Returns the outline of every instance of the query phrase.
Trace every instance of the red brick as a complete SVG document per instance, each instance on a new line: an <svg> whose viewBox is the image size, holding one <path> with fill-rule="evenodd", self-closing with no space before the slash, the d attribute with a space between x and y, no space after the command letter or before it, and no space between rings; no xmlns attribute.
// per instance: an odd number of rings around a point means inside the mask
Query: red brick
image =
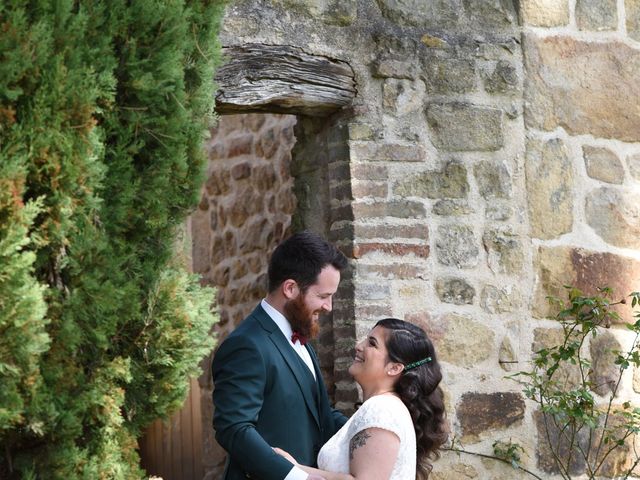
<svg viewBox="0 0 640 480"><path fill-rule="evenodd" d="M422 258L428 258L430 251L430 247L427 245L403 244L395 243L359 243L354 246L353 254L354 258L359 258L370 253L375 252L401 256L412 254Z"/></svg>

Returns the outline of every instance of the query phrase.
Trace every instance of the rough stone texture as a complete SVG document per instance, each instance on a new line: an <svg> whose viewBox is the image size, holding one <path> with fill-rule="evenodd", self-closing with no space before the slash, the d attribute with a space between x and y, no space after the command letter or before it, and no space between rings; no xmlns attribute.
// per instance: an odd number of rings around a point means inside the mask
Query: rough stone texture
<svg viewBox="0 0 640 480"><path fill-rule="evenodd" d="M630 37L637 41L640 41L640 0L625 0L624 3L625 7L626 19L626 28L628 33Z"/></svg>
<svg viewBox="0 0 640 480"><path fill-rule="evenodd" d="M478 186L479 192L485 199L502 198L509 198L511 195L511 177L504 163L495 163L483 161L474 166L474 173Z"/></svg>
<svg viewBox="0 0 640 480"><path fill-rule="evenodd" d="M534 294L532 308L533 315L537 317L545 317L555 314L545 297L550 296L567 298L562 285L574 285L587 295L596 294L598 287L608 286L615 292L615 298L622 298L632 291L635 291L640 280L640 262L631 258L604 252L595 252L579 248L563 247L540 247L534 258L534 266L538 280ZM630 322L634 321L629 304L615 307L623 322Z"/></svg>
<svg viewBox="0 0 640 480"><path fill-rule="evenodd" d="M595 338L592 338L589 347L592 364L592 368L588 379L594 384L593 391L602 396L609 395L614 392L619 375L619 366L615 364L616 355L614 352L623 350L620 344L610 332L604 331L598 334Z"/></svg>
<svg viewBox="0 0 640 480"><path fill-rule="evenodd" d="M476 86L475 63L470 59L450 58L431 55L424 60L423 78L426 84L426 89L429 94L448 94L465 93L475 90Z"/></svg>
<svg viewBox="0 0 640 480"><path fill-rule="evenodd" d="M441 462L435 462L433 470L429 478L433 480L456 480L473 479L478 478L478 471L471 465L463 463L456 463L452 465L447 465L446 469L441 466Z"/></svg>
<svg viewBox="0 0 640 480"><path fill-rule="evenodd" d="M504 370L508 372L517 371L518 367L518 357L514 348L511 339L508 337L506 335L500 345L498 359L500 367Z"/></svg>
<svg viewBox="0 0 640 480"><path fill-rule="evenodd" d="M492 285L487 285L482 289L480 304L483 309L489 313L494 314L498 314L515 311L520 307L522 302L520 292L515 286L511 285L505 286L500 288Z"/></svg>
<svg viewBox="0 0 640 480"><path fill-rule="evenodd" d="M615 153L606 148L599 147L583 146L583 155L587 172L590 177L607 183L616 184L622 184L624 180L624 169L622 163Z"/></svg>
<svg viewBox="0 0 640 480"><path fill-rule="evenodd" d="M550 348L562 345L564 337L563 330L559 328L536 328L534 331L534 338L531 349L534 353L546 348ZM555 372L552 379L560 386L569 389L577 387L581 382L580 370L577 366L564 362Z"/></svg>
<svg viewBox="0 0 640 480"><path fill-rule="evenodd" d="M427 118L428 124L433 134L432 141L438 150L451 151L492 151L499 150L504 144L502 112L495 108L484 107L463 103L455 103L433 104L427 107Z"/></svg>
<svg viewBox="0 0 640 480"><path fill-rule="evenodd" d="M461 216L470 214L474 211L466 200L450 199L442 199L435 202L432 210L434 214L444 216Z"/></svg>
<svg viewBox="0 0 640 480"><path fill-rule="evenodd" d="M616 0L577 0L575 12L576 22L580 30L592 30L596 31L613 30L617 29L617 4Z"/></svg>
<svg viewBox="0 0 640 480"><path fill-rule="evenodd" d="M510 229L488 230L483 237L483 244L487 255L488 265L491 270L496 273L517 274L522 271L524 256L522 243L518 237Z"/></svg>
<svg viewBox="0 0 640 480"><path fill-rule="evenodd" d="M459 225L442 225L438 227L438 234L436 240L436 248L438 261L443 265L456 266L459 268L469 268L477 265L478 261L479 251L472 228L467 226Z"/></svg>
<svg viewBox="0 0 640 480"><path fill-rule="evenodd" d="M525 168L528 197L528 205L532 236L537 238L546 239L554 238L571 231L573 223L573 167L564 144L560 139L541 141L531 139L527 143L527 147Z"/></svg>
<svg viewBox="0 0 640 480"><path fill-rule="evenodd" d="M496 62L492 69L487 71L483 72L483 80L485 91L494 94L514 93L520 91L519 86L519 77L515 66L511 63L505 60L501 60Z"/></svg>
<svg viewBox="0 0 640 480"><path fill-rule="evenodd" d="M495 348L494 343L494 332L486 326L467 317L454 314L445 314L426 321L423 327L435 345L439 360L463 367L475 367L490 357Z"/></svg>
<svg viewBox="0 0 640 480"><path fill-rule="evenodd" d="M485 432L505 429L512 426L524 418L525 406L524 399L520 393L502 392L486 394L470 392L464 394L457 406L456 413L463 434L462 441L472 441Z"/></svg>
<svg viewBox="0 0 640 480"><path fill-rule="evenodd" d="M640 112L635 102L628 99L640 97L640 84L637 80L637 73L640 68L640 50L632 48L622 43L592 43L579 41L568 37L538 37L532 34L525 34L523 48L527 74L525 84L525 119L528 126L542 130L552 130L560 126L573 135L588 134L603 138L616 138L623 141L634 142L640 141Z"/></svg>
<svg viewBox="0 0 640 480"><path fill-rule="evenodd" d="M406 115L420 111L424 100L425 92L425 84L421 81L413 81L401 79L389 78L385 80L383 88L383 99L382 104L385 110L389 113L400 116Z"/></svg>
<svg viewBox="0 0 640 480"><path fill-rule="evenodd" d="M430 171L408 178L397 185L394 189L394 193L401 196L417 196L431 198L465 198L469 190L466 168L460 163L451 161L444 165L441 171Z"/></svg>
<svg viewBox="0 0 640 480"><path fill-rule="evenodd" d="M459 278L438 278L436 282L436 291L441 301L446 303L450 303L458 305L468 304L472 304L475 296L475 289L463 279Z"/></svg>
<svg viewBox="0 0 640 480"><path fill-rule="evenodd" d="M458 23L459 17L462 7L460 0L447 1L445 0L436 0L425 3L420 0L376 0L384 16L393 22L402 25L413 26L425 28L449 28L454 26Z"/></svg>
<svg viewBox="0 0 640 480"><path fill-rule="evenodd" d="M534 417L538 438L547 438L547 434L551 440L551 444L556 446L556 451L559 457L564 458L568 458L570 450L569 443L566 436L560 434L560 430L554 426L553 421L549 418L546 422L544 415L539 411L535 411ZM548 474L555 474L561 472L554 460L554 457L547 441L541 441L537 443L536 455L538 467ZM567 469L572 476L578 476L585 471L586 465L582 456L578 454L573 454ZM588 439L588 429L583 429L577 433L575 441L583 451L587 451Z"/></svg>
<svg viewBox="0 0 640 480"><path fill-rule="evenodd" d="M565 459L564 469L569 471L572 477L577 477L587 471L585 460L579 449L588 454L591 466L599 464L608 448L606 444L599 448L602 429L605 417L603 413L598 420L599 425L594 431L592 438L591 448L589 448L589 429L584 428L577 432L573 444L574 448L570 464L566 465L570 450L569 435L561 435L559 430L551 420L544 422L544 415L539 411L535 411L534 418L539 438L547 438L547 433L551 440L551 444L555 446L555 451L558 457ZM620 478L630 469L634 461L634 435L630 435L622 445L617 446L603 462L598 473L598 478ZM551 474L559 473L559 469L555 462L548 441L538 443L537 453L538 466L545 472ZM609 433L616 438L622 438L623 433L620 427L622 420L615 412L615 405L612 413L609 417L607 423ZM636 469L633 474L637 474Z"/></svg>
<svg viewBox="0 0 640 480"><path fill-rule="evenodd" d="M632 190L615 189L610 187L603 187L588 193L585 204L585 211L588 223L603 240L615 246L636 249L640 248L640 194Z"/></svg>
<svg viewBox="0 0 640 480"><path fill-rule="evenodd" d="M493 31L507 28L508 29L517 25L517 15L514 4L511 0L463 0L465 9L472 23L482 29Z"/></svg>
<svg viewBox="0 0 640 480"><path fill-rule="evenodd" d="M506 203L500 203L493 200L492 204L488 205L485 210L485 216L488 220L501 221L505 221L510 219L513 215L513 207Z"/></svg>
<svg viewBox="0 0 640 480"><path fill-rule="evenodd" d="M627 159L627 164L631 175L635 180L640 181L640 154L630 155Z"/></svg>
<svg viewBox="0 0 640 480"><path fill-rule="evenodd" d="M569 24L569 0L522 0L520 3L520 11L522 20L525 25L544 27L555 27Z"/></svg>

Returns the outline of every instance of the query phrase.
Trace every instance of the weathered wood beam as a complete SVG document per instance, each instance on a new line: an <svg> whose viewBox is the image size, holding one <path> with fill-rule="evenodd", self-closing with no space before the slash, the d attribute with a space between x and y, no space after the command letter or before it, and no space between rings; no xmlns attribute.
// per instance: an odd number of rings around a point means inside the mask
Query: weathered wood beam
<svg viewBox="0 0 640 480"><path fill-rule="evenodd" d="M248 44L237 46L223 47L223 52L228 61L217 70L216 79L219 89L216 95L216 111L220 114L263 112L326 116L345 106L350 105L356 94L356 90L353 70L347 63L321 56L307 54L297 47L277 45Z"/></svg>

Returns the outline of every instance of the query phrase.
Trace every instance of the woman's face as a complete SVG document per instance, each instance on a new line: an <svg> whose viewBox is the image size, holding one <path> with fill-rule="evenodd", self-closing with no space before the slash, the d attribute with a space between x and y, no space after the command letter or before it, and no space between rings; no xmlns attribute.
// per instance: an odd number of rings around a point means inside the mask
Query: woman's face
<svg viewBox="0 0 640 480"><path fill-rule="evenodd" d="M386 342L388 333L384 327L376 326L369 333L366 337L357 344L355 348L355 357L353 362L348 371L361 386L375 385L377 381L384 379L387 375L388 364L390 363L386 346Z"/></svg>

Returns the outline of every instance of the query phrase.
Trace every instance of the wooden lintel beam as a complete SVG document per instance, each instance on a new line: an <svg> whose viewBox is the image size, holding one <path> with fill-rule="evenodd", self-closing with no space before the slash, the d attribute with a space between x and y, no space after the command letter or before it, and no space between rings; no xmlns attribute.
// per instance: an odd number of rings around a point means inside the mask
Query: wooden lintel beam
<svg viewBox="0 0 640 480"><path fill-rule="evenodd" d="M216 111L221 114L260 112L299 114L313 116L326 116L345 106L350 105L356 94L354 74L350 66L345 62L322 56L307 54L297 47L278 45L246 44L244 45L223 47L223 53L227 59L226 63L218 69L215 78L219 88L216 94Z"/></svg>

